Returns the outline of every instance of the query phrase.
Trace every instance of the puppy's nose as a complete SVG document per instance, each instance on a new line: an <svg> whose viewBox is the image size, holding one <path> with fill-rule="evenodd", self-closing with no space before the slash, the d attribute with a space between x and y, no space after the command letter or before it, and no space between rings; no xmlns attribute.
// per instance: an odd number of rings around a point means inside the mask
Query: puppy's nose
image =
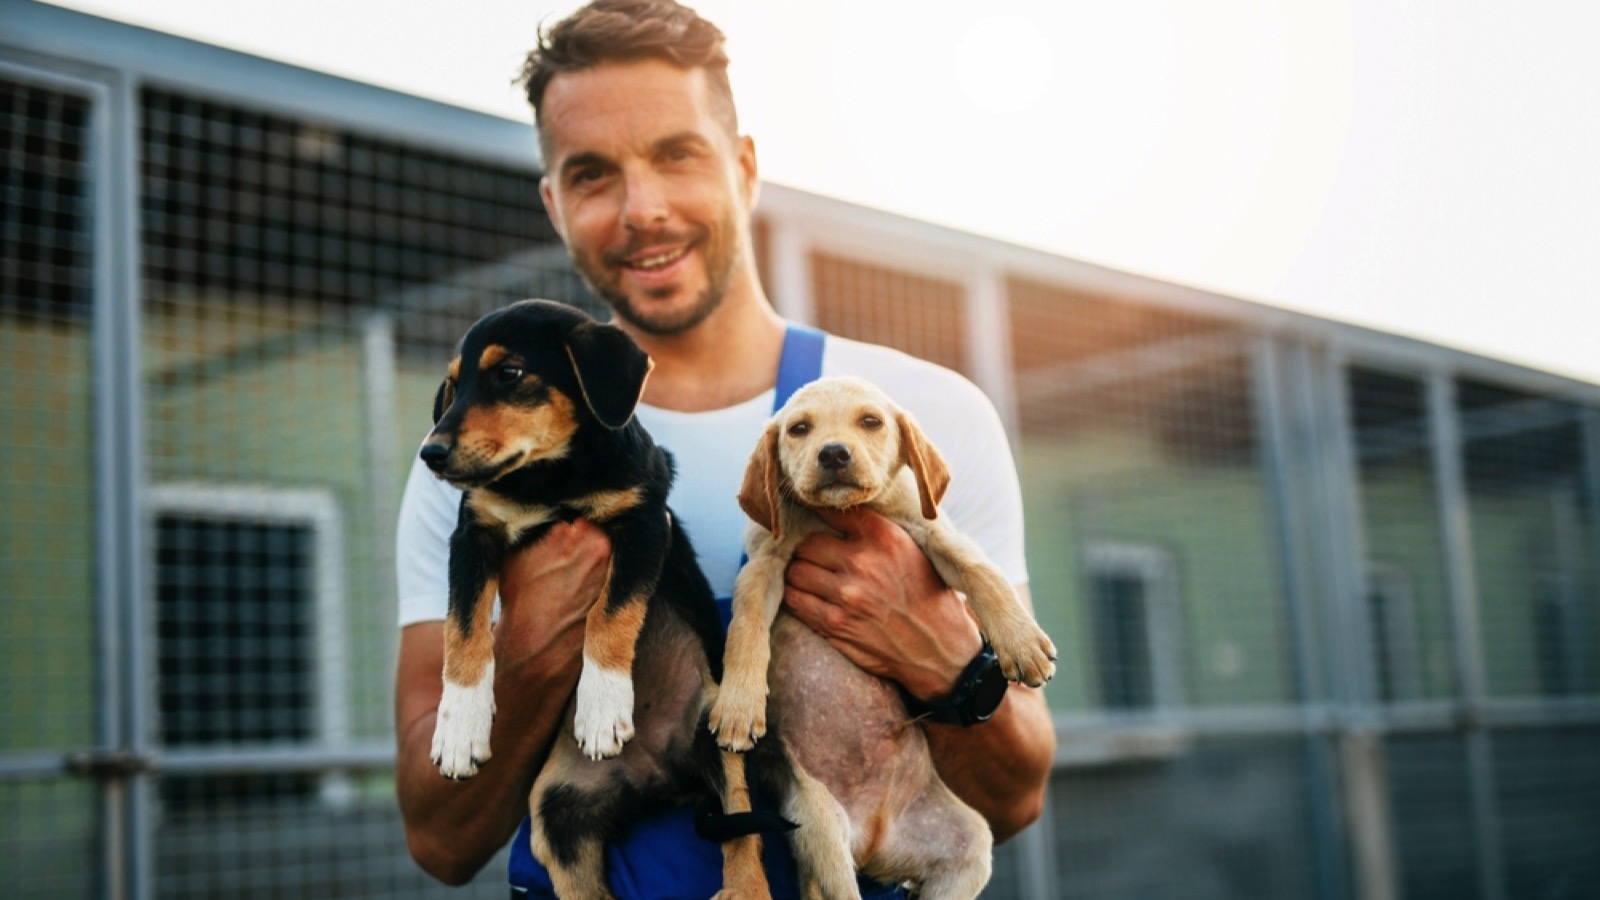
<svg viewBox="0 0 1600 900"><path fill-rule="evenodd" d="M830 443L821 448L818 455L819 464L824 468L834 472L848 466L852 458L849 449L842 443Z"/></svg>
<svg viewBox="0 0 1600 900"><path fill-rule="evenodd" d="M430 440L421 447L419 455L422 460L435 473L442 471L446 464L452 451L452 447L450 443L439 440Z"/></svg>

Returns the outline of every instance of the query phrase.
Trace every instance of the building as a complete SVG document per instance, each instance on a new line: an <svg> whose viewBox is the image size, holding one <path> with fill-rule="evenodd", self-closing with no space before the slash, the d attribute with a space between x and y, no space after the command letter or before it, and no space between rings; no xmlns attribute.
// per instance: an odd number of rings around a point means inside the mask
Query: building
<svg viewBox="0 0 1600 900"><path fill-rule="evenodd" d="M24 896L397 896L438 892L407 858L391 792L392 527L400 484L455 338L484 310L533 294L591 304L539 208L533 132L517 124L25 0L0 0L0 424L9 458L0 475L0 880ZM1034 602L1064 656L1049 696L1062 740L1045 821L999 850L991 897L1497 898L1594 896L1600 884L1600 460L1600 388L1425 344L1120 273L768 185L757 216L763 270L783 313L845 335L892 344L962 370L993 396L1010 428L1025 484ZM504 896L494 864L469 893Z"/></svg>

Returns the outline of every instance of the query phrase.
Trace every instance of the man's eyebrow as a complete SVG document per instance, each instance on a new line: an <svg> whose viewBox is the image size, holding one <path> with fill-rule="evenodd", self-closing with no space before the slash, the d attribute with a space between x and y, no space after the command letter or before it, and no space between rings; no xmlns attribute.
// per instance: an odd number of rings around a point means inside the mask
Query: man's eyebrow
<svg viewBox="0 0 1600 900"><path fill-rule="evenodd" d="M652 148L658 151L664 149L687 145L708 146L711 142L699 132L690 130L671 134L656 141Z"/></svg>
<svg viewBox="0 0 1600 900"><path fill-rule="evenodd" d="M580 168L597 165L609 165L609 160L600 154L592 151L584 151L572 155L561 161L560 170L564 175Z"/></svg>

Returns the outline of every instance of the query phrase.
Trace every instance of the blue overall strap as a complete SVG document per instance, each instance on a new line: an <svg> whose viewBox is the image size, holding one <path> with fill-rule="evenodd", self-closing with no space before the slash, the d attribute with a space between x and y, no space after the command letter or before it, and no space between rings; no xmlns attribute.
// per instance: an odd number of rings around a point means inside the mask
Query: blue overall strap
<svg viewBox="0 0 1600 900"><path fill-rule="evenodd" d="M799 388L820 377L826 334L817 329L802 325L790 323L787 328L776 382L773 409L775 414Z"/></svg>
<svg viewBox="0 0 1600 900"><path fill-rule="evenodd" d="M811 327L789 322L786 330L775 386L772 410L775 415L796 391L820 377L826 333ZM730 597L716 599L724 633L728 629L732 616L732 601ZM739 568L743 568L748 561L748 554L741 550Z"/></svg>

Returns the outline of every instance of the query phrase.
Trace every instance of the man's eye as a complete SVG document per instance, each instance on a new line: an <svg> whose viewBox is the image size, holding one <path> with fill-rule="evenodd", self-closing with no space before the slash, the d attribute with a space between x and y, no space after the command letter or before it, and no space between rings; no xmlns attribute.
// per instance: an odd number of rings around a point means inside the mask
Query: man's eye
<svg viewBox="0 0 1600 900"><path fill-rule="evenodd" d="M869 414L863 416L860 422L862 428L869 430L875 430L882 427L883 422L879 417Z"/></svg>
<svg viewBox="0 0 1600 900"><path fill-rule="evenodd" d="M794 423L788 427L788 435L795 437L801 437L808 433L810 429L810 423L802 421Z"/></svg>
<svg viewBox="0 0 1600 900"><path fill-rule="evenodd" d="M498 368L496 371L498 381L503 384L510 384L520 380L524 374L524 369L520 367L511 365L505 365Z"/></svg>

